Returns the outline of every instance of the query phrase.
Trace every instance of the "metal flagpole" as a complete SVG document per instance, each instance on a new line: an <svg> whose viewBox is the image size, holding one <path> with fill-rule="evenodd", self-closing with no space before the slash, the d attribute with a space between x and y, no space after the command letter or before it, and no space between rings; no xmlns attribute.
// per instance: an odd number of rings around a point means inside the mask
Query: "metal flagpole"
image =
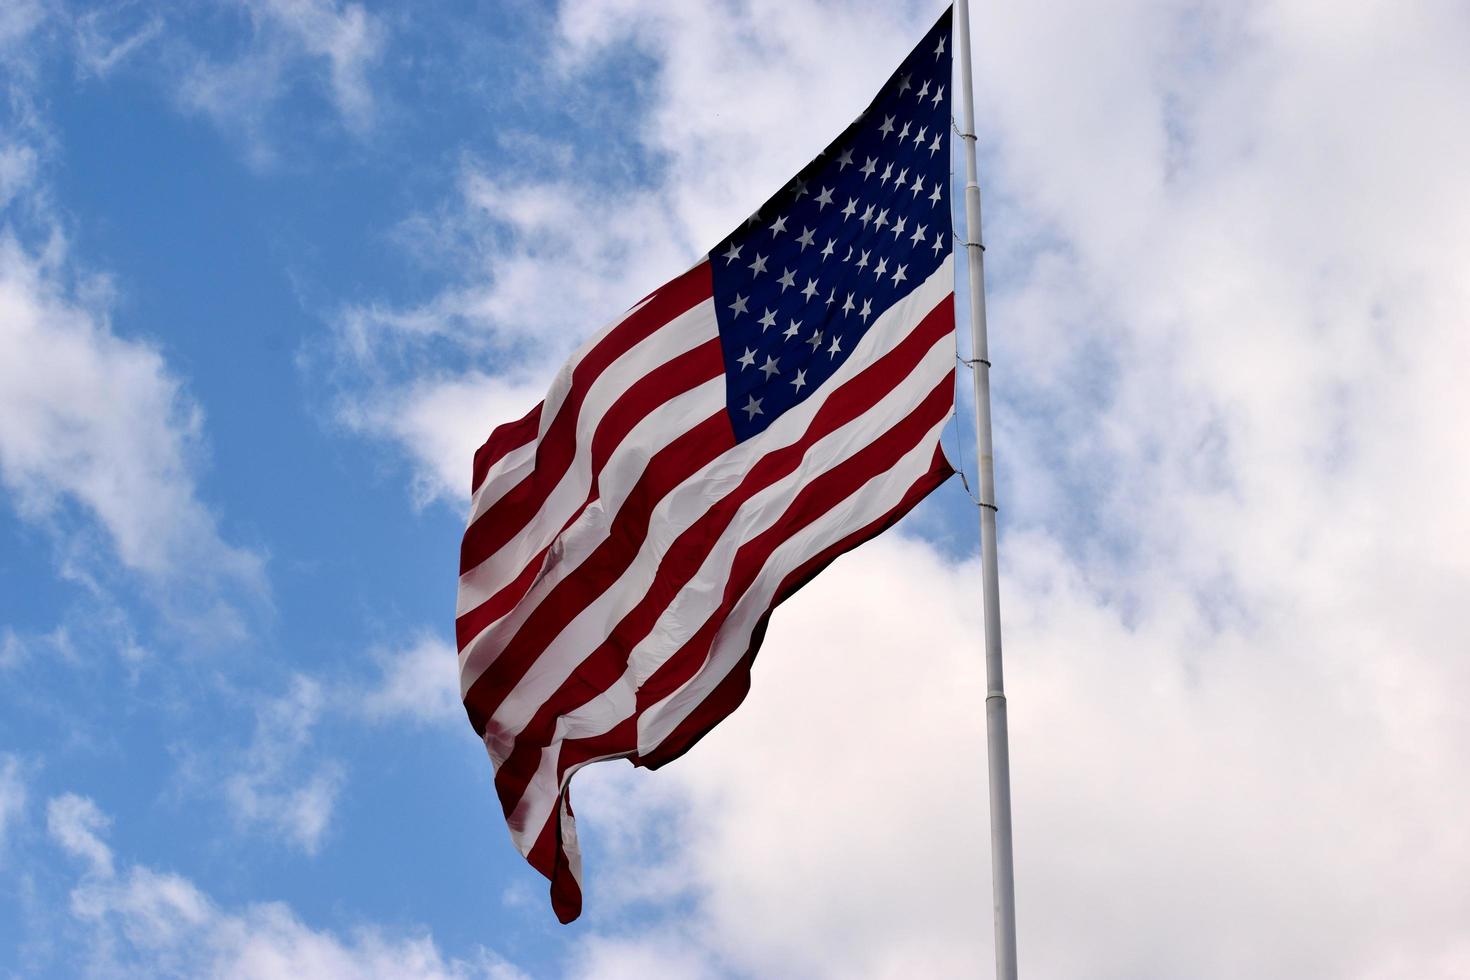
<svg viewBox="0 0 1470 980"><path fill-rule="evenodd" d="M996 521L987 330L984 289L984 265L976 142L968 1L955 0L954 32L957 40L960 71L961 124L967 177L965 197L972 348L981 532L985 654L987 682L986 712L996 971L999 980L1016 980L1017 964L1014 885L1006 699L1004 692L1000 631Z"/></svg>

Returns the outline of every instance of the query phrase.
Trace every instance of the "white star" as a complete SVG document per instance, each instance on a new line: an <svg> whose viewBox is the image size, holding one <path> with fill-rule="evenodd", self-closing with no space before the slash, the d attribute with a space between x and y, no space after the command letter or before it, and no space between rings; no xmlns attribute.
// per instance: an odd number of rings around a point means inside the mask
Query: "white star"
<svg viewBox="0 0 1470 980"><path fill-rule="evenodd" d="M930 201L936 204L940 202L942 198L940 185L936 184L933 189L933 191L929 198Z"/></svg>
<svg viewBox="0 0 1470 980"><path fill-rule="evenodd" d="M801 244L801 251L804 251L806 247L813 244L813 230L804 226L802 235L798 237L797 241Z"/></svg>
<svg viewBox="0 0 1470 980"><path fill-rule="evenodd" d="M778 280L782 287L782 294L789 287L794 287L794 272L786 268L781 276Z"/></svg>
<svg viewBox="0 0 1470 980"><path fill-rule="evenodd" d="M941 141L940 134L936 133L931 143L928 148L930 152L931 157L935 152L941 148Z"/></svg>
<svg viewBox="0 0 1470 980"><path fill-rule="evenodd" d="M834 336L831 345L827 351L829 355L834 356L842 352L840 346L840 337Z"/></svg>
<svg viewBox="0 0 1470 980"><path fill-rule="evenodd" d="M886 185L886 182L891 178L893 167L890 162L886 167L880 179L880 182Z"/></svg>
<svg viewBox="0 0 1470 980"><path fill-rule="evenodd" d="M849 200L848 204L843 208L841 212L845 218L850 218L856 211L858 201L854 198Z"/></svg>
<svg viewBox="0 0 1470 980"><path fill-rule="evenodd" d="M888 224L888 209L885 208L879 212L878 216L874 220L874 228L880 228Z"/></svg>
<svg viewBox="0 0 1470 980"><path fill-rule="evenodd" d="M911 192L916 199L918 193L922 190L924 181L923 176L918 175L911 186Z"/></svg>
<svg viewBox="0 0 1470 980"><path fill-rule="evenodd" d="M816 200L819 206L819 210L824 210L826 206L833 203L832 196L832 192L831 188L824 187Z"/></svg>
<svg viewBox="0 0 1470 980"><path fill-rule="evenodd" d="M921 146L926 138L927 132L927 127L921 127L913 141L915 146Z"/></svg>
<svg viewBox="0 0 1470 980"><path fill-rule="evenodd" d="M932 99L932 104L936 106L939 104L943 97L944 93L944 87L942 84L936 92Z"/></svg>
<svg viewBox="0 0 1470 980"><path fill-rule="evenodd" d="M807 343L812 346L814 353L819 346L821 346L822 340L822 334L818 329L809 337Z"/></svg>
<svg viewBox="0 0 1470 980"><path fill-rule="evenodd" d="M906 218L902 217L890 228L896 239L899 238L904 230L906 223Z"/></svg>
<svg viewBox="0 0 1470 980"><path fill-rule="evenodd" d="M898 135L898 139L900 143L908 138L911 126L911 124L906 121Z"/></svg>
<svg viewBox="0 0 1470 980"><path fill-rule="evenodd" d="M875 276L880 279L883 277L886 271L886 258L880 258L879 262L874 268Z"/></svg>
<svg viewBox="0 0 1470 980"><path fill-rule="evenodd" d="M869 259L870 251L864 249L857 264L858 268L866 268L869 263Z"/></svg>
<svg viewBox="0 0 1470 980"><path fill-rule="evenodd" d="M879 130L884 138L893 132L894 127L893 125L895 117L891 115L885 117L884 121Z"/></svg>
<svg viewBox="0 0 1470 980"><path fill-rule="evenodd" d="M917 94L917 99L920 101L927 97L930 89L930 82L926 80Z"/></svg>
<svg viewBox="0 0 1470 980"><path fill-rule="evenodd" d="M763 332L770 327L775 325L775 313L767 307L764 314L758 321L762 327Z"/></svg>
<svg viewBox="0 0 1470 980"><path fill-rule="evenodd" d="M804 370L799 369L792 383L798 393L804 385L806 385Z"/></svg>
<svg viewBox="0 0 1470 980"><path fill-rule="evenodd" d="M860 311L860 315L863 319L865 324L867 319L871 316L871 299L865 299L862 307Z"/></svg>
<svg viewBox="0 0 1470 980"><path fill-rule="evenodd" d="M865 180L873 174L876 170L877 158L868 157L860 172L862 172Z"/></svg>
<svg viewBox="0 0 1470 980"><path fill-rule="evenodd" d="M896 286L900 281L904 281L908 278L905 273L906 265L900 265L896 270L892 278L893 284Z"/></svg>
<svg viewBox="0 0 1470 980"><path fill-rule="evenodd" d="M748 421L752 421L755 416L764 414L761 408L762 399L757 399L750 395L748 403L743 409L748 413Z"/></svg>
<svg viewBox="0 0 1470 980"><path fill-rule="evenodd" d="M763 219L759 211L757 211L750 216L746 221L746 227L752 227L758 224Z"/></svg>
<svg viewBox="0 0 1470 980"><path fill-rule="evenodd" d="M806 182L797 177L788 189L795 192L795 200L799 200L803 196L809 194Z"/></svg>
<svg viewBox="0 0 1470 980"><path fill-rule="evenodd" d="M766 270L767 259L758 253L749 267L753 270L753 275L757 276Z"/></svg>
<svg viewBox="0 0 1470 980"><path fill-rule="evenodd" d="M935 52L936 61L944 52L946 39L941 37Z"/></svg>
<svg viewBox="0 0 1470 980"><path fill-rule="evenodd" d="M790 321L790 326L783 334L784 339L788 340L794 338L798 333L801 326L801 321L793 320Z"/></svg>
<svg viewBox="0 0 1470 980"><path fill-rule="evenodd" d="M936 236L932 248L936 255L943 249L943 236L941 232L936 232Z"/></svg>
<svg viewBox="0 0 1470 980"><path fill-rule="evenodd" d="M907 168L903 168L900 172L898 176L895 180L895 188L904 186L907 182Z"/></svg>
<svg viewBox="0 0 1470 980"><path fill-rule="evenodd" d="M854 246L849 246L848 254L844 257L843 262L851 261L854 249Z"/></svg>
<svg viewBox="0 0 1470 980"><path fill-rule="evenodd" d="M869 205L860 219L865 227L871 222L875 208L873 205Z"/></svg>
<svg viewBox="0 0 1470 980"><path fill-rule="evenodd" d="M741 314L748 311L747 303L749 299L737 293L735 301L728 307L734 311L732 318L737 317Z"/></svg>
<svg viewBox="0 0 1470 980"><path fill-rule="evenodd" d="M742 369L753 366L755 355L750 348L746 348L744 354L737 361L742 365Z"/></svg>
<svg viewBox="0 0 1470 980"><path fill-rule="evenodd" d="M833 254L833 250L835 243L835 239L830 239L824 247L821 252L823 259L829 258Z"/></svg>
<svg viewBox="0 0 1470 980"><path fill-rule="evenodd" d="M765 363L760 369L768 382L772 375L778 373L778 362L774 357L768 356Z"/></svg>
<svg viewBox="0 0 1470 980"><path fill-rule="evenodd" d="M721 256L727 260L727 266L737 258L738 258L743 247L735 244L732 240L728 251Z"/></svg>
<svg viewBox="0 0 1470 980"><path fill-rule="evenodd" d="M810 301L817 292L817 284L815 279L809 279L807 286L802 290L802 294Z"/></svg>
<svg viewBox="0 0 1470 980"><path fill-rule="evenodd" d="M911 74L907 74L900 80L900 87L898 91L900 95L912 88L911 80L912 76Z"/></svg>
<svg viewBox="0 0 1470 980"><path fill-rule="evenodd" d="M835 299L835 288L829 291L829 295L825 301L825 305L829 307L834 303Z"/></svg>
<svg viewBox="0 0 1470 980"><path fill-rule="evenodd" d="M777 218L770 227L771 232L773 237L778 234L786 232L786 220L785 215Z"/></svg>
<svg viewBox="0 0 1470 980"><path fill-rule="evenodd" d="M848 293L842 308L845 315L855 308L853 301L853 293Z"/></svg>
<svg viewBox="0 0 1470 980"><path fill-rule="evenodd" d="M912 245L916 245L925 238L927 227L926 225L919 225L910 240Z"/></svg>
<svg viewBox="0 0 1470 980"><path fill-rule="evenodd" d="M851 148L844 150L838 159L839 173L849 165L853 164Z"/></svg>

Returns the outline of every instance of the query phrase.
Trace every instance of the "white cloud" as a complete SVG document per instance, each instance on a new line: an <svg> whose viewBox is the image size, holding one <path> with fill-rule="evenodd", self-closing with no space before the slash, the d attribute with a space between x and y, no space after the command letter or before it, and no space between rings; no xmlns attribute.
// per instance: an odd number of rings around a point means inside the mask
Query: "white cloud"
<svg viewBox="0 0 1470 980"><path fill-rule="evenodd" d="M89 859L93 869L70 893L70 914L85 929L85 941L77 953L89 973L107 976L150 976L264 978L287 976L358 978L487 978L491 980L516 980L524 975L495 954L481 949L471 961L445 957L427 932L394 937L373 926L361 926L346 936L309 927L287 906L276 902L253 904L236 909L222 907L193 882L177 874L134 863L113 876L111 851L98 835L110 822L90 800L68 794L51 802L52 835L65 850Z"/></svg>
<svg viewBox="0 0 1470 980"><path fill-rule="evenodd" d="M47 10L39 0L15 0L0 8L0 50L24 40L46 19Z"/></svg>
<svg viewBox="0 0 1470 980"><path fill-rule="evenodd" d="M381 58L387 39L384 23L356 3L340 3L335 0L240 0L239 5L251 22L252 34L242 54L226 63L198 55L178 86L178 96L184 108L207 116L229 136L242 140L252 166L269 167L277 161L278 149L271 131L272 118L298 71L305 71L321 88L330 105L349 129L362 135L373 125L376 104L368 76L373 65Z"/></svg>
<svg viewBox="0 0 1470 980"><path fill-rule="evenodd" d="M67 852L86 861L92 873L100 877L111 877L113 873L113 861L111 849L102 838L110 826L111 821L89 798L69 793L51 799L48 803L47 812L48 831L53 840Z"/></svg>
<svg viewBox="0 0 1470 980"><path fill-rule="evenodd" d="M296 42L307 55L325 61L332 100L339 112L354 126L365 126L372 120L373 98L366 77L367 69L380 56L384 38L384 29L380 21L367 13L360 3L339 3L334 0L249 0L249 7L258 22L271 22Z"/></svg>
<svg viewBox="0 0 1470 980"><path fill-rule="evenodd" d="M104 302L65 288L60 243L54 238L45 255L31 255L10 233L0 231L0 479L22 517L45 523L73 505L97 521L109 537L118 563L150 585L161 604L187 616L187 595L210 612L215 632L240 630L236 611L220 604L229 592L259 598L266 590L261 556L223 541L215 517L198 497L195 474L203 454L203 414L155 348L143 342L118 336L110 325Z"/></svg>
<svg viewBox="0 0 1470 980"><path fill-rule="evenodd" d="M0 147L0 210L4 210L25 190L34 182L37 162L35 151L29 146L20 142L12 142Z"/></svg>
<svg viewBox="0 0 1470 980"><path fill-rule="evenodd" d="M263 826L281 835L287 843L309 855L317 853L330 826L333 809L345 778L340 765L332 761L314 762L311 753L313 734L325 708L325 697L318 682L304 675L295 675L286 694L261 704L256 712L255 734L240 760L240 768L224 780L223 788L233 816L242 824Z"/></svg>
<svg viewBox="0 0 1470 980"><path fill-rule="evenodd" d="M24 810L27 800L27 787L22 777L20 761L14 754L0 753L0 862L3 862L4 854L11 829Z"/></svg>
<svg viewBox="0 0 1470 980"><path fill-rule="evenodd" d="M464 713L460 699L458 681L458 662L454 646L431 633L423 632L405 650L380 652L375 658L381 666L382 676L376 684L353 698L356 710L377 721L404 719L423 724L464 724Z"/></svg>
<svg viewBox="0 0 1470 980"><path fill-rule="evenodd" d="M1141 0L1103 7L976 7L977 79L987 192L1003 522L1022 960L1029 976L1463 976L1470 848L1451 816L1470 807L1464 597L1470 589L1470 470L1465 452L1470 246L1470 124L1452 98L1469 84L1470 23L1446 5L1357 4L1352 10L1287 0L1223 11L1190 3ZM749 702L684 760L652 777L599 766L578 777L579 817L611 856L587 846L590 914L600 900L694 908L682 971L858 977L974 975L989 968L989 910L977 587L973 570L916 541L888 538L842 560L775 616ZM924 18L803 4L741 3L711 11L624 0L563 7L563 68L574 76L610 45L634 41L655 59L637 139L667 165L644 197L668 211L655 225L672 243L709 242L807 159L814 133L836 132ZM522 234L483 238L484 272L425 307L374 324L366 346L378 353L487 309L466 350L505 356L493 343L573 318L544 306L517 320L505 311L536 271L539 223L581 192L569 174L553 170L544 183L494 180L484 222ZM403 444L427 486L460 487L469 435L409 448L430 423L367 427ZM468 403L481 378L430 372L392 389L403 409ZM555 280L584 303L619 288L615 267L657 283L658 260L629 255ZM607 935L611 963L655 954L668 940ZM610 254L624 232L616 221L578 229L594 254Z"/></svg>
<svg viewBox="0 0 1470 980"><path fill-rule="evenodd" d="M138 4L125 2L104 8L86 11L76 17L73 26L77 64L81 75L106 78L120 65L163 33L165 22L160 13L141 10Z"/></svg>

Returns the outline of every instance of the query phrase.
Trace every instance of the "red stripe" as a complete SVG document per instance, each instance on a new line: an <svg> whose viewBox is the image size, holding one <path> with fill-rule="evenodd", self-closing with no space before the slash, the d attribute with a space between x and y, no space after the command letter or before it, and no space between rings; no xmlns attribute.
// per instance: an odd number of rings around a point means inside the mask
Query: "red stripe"
<svg viewBox="0 0 1470 980"><path fill-rule="evenodd" d="M633 758L634 764L653 769L661 767L682 755L738 706L749 689L751 666L762 644L771 613L838 557L879 534L895 523L954 473L940 447L936 447L931 469L911 487L899 504L883 516L816 555L784 578L771 606L762 616L752 632L750 645L739 663L699 706L647 755Z"/></svg>
<svg viewBox="0 0 1470 980"><path fill-rule="evenodd" d="M708 263L702 263L659 290L649 301L611 329L573 368L567 394L539 442L534 472L527 478L535 489L519 494L513 503L497 502L495 514L484 513L476 523L508 528L506 538L520 530L539 508L541 499L556 486L574 457L576 426L582 405L589 390L603 371L629 350L677 317L712 295L712 282ZM462 557L461 574L474 565L464 566Z"/></svg>
<svg viewBox="0 0 1470 980"><path fill-rule="evenodd" d="M954 473L941 449L937 446L930 468L887 513L815 555L783 578L772 603L753 628L748 648L734 668L689 715L646 757L633 756L634 763L651 769L661 767L681 756L741 704L750 689L750 670L763 642L772 612L841 555L888 529ZM581 915L582 891L571 871L569 860L562 846L560 808L564 795L570 816L569 788L560 793L528 857L528 862L550 880L551 901L559 921L566 924ZM568 768L592 758L609 755L631 744L636 747L636 717L630 717L605 735L562 743L557 782Z"/></svg>
<svg viewBox="0 0 1470 980"><path fill-rule="evenodd" d="M560 807L565 804L569 817L574 817L569 792L563 791L558 796L557 802L538 834L535 844L527 854L527 862L549 880L552 907L560 922L565 925L579 917L582 907L582 894L564 848L561 830Z"/></svg>
<svg viewBox="0 0 1470 980"><path fill-rule="evenodd" d="M637 699L639 712L671 695L698 672L706 662L718 631L742 595L749 589L773 553L788 540L855 493L876 476L890 469L948 414L953 404L953 380L946 376L907 417L863 449L805 485L776 523L738 549L726 582L723 602L702 629L639 687Z"/></svg>
<svg viewBox="0 0 1470 980"><path fill-rule="evenodd" d="M549 547L544 548L526 565L518 576L484 602L455 620L457 649L461 652L480 632L510 611L525 595L533 585Z"/></svg>
<svg viewBox="0 0 1470 980"><path fill-rule="evenodd" d="M755 493L791 473L812 443L871 409L888 392L905 380L938 338L952 329L952 297L947 297L891 350L836 391L818 410L800 441L761 458L736 489L719 500L668 547L648 596L637 605L570 679L566 696L542 706L534 719L546 731L557 715L604 690L622 671L632 647L646 634L666 606L695 573L740 506ZM489 719L542 651L569 622L622 576L641 550L647 526L647 514L641 514L636 535L612 532L576 572L557 584L488 669L474 682L469 694L482 718ZM588 683L576 676L585 672L596 677Z"/></svg>
<svg viewBox="0 0 1470 980"><path fill-rule="evenodd" d="M638 690L637 709L605 734L562 741L558 754L557 784L567 769L589 759L615 754L633 755L637 749L637 720L645 710L679 688L705 665L713 641L741 596L746 593L776 550L786 541L851 496L874 477L890 469L948 414L952 406L953 382L948 377L906 417L863 450L811 482L797 495L776 525L746 543L736 555L722 605L712 613L703 628ZM541 757L542 744L526 744L527 731L518 740L512 755L497 773L496 784L507 816L515 810ZM514 785L510 774L519 754L532 761L524 781ZM809 565L806 561L779 583L772 606L779 604L785 584ZM665 671L678 658L685 665ZM553 729L541 733L548 744ZM764 630L765 615L756 628Z"/></svg>
<svg viewBox="0 0 1470 980"><path fill-rule="evenodd" d="M521 419L503 424L494 429L484 444L476 450L473 461L471 494L477 493L490 468L508 453L532 441L536 435L543 403L538 403Z"/></svg>
<svg viewBox="0 0 1470 980"><path fill-rule="evenodd" d="M733 447L735 440L727 413L723 408L655 453L608 529L608 536L580 567L588 572L560 581L538 605L521 628L476 681L465 698L465 706L477 733L483 736L486 722L545 646L545 639L536 645L529 638L555 634L574 612L564 599L568 592L584 592L591 580L602 582L602 589L619 575L610 562L610 555L644 540L653 508L672 489L709 462Z"/></svg>
<svg viewBox="0 0 1470 980"><path fill-rule="evenodd" d="M625 390L596 422L591 441L590 463L593 479L591 492L564 525L564 530L596 495L597 478L613 452L644 417L667 401L721 375L724 368L720 340L716 337L679 355L648 373ZM560 482L575 455L576 437L571 435L567 453L556 452L543 440L534 472L468 526L462 541L460 571L462 575L483 563L518 534L522 533ZM542 472L542 466L556 467L564 454L567 462L555 474ZM578 392L578 402L586 393Z"/></svg>
<svg viewBox="0 0 1470 980"><path fill-rule="evenodd" d="M539 763L540 749L553 738L556 719L601 695L624 675L632 650L648 635L666 608L694 576L739 509L755 492L788 475L799 463L807 448L823 435L873 407L883 390L863 383L862 374L832 396L823 411L857 393L871 396L871 404L858 403L845 412L839 404L833 411L838 417L823 425L818 414L801 442L764 457L737 489L719 501L668 548L649 594L617 624L606 640L577 667L551 698L541 705L515 741L513 751L496 773L496 785L507 813L512 812ZM724 603L682 650L645 682L638 692L638 711L661 699L684 682L704 660L695 650L708 647L724 617L767 559L784 540L850 495L877 473L888 469L948 412L952 404L952 381L945 379L906 417L847 459L817 477L796 495L783 517L766 531L739 548L726 586ZM946 332L952 320L942 320ZM909 365L900 380L914 369Z"/></svg>
<svg viewBox="0 0 1470 980"><path fill-rule="evenodd" d="M610 410L594 434L591 452L592 479L587 497L560 529L563 533L598 496L600 475L614 453L635 425L651 411L671 398L719 376L723 370L723 361L718 338L676 358L636 383ZM510 611L529 591L550 547L550 543L530 559L517 577L479 605L456 619L457 644L460 651L486 627ZM474 567L494 553L489 551L480 561L465 556L475 529L472 525L462 546L461 568Z"/></svg>

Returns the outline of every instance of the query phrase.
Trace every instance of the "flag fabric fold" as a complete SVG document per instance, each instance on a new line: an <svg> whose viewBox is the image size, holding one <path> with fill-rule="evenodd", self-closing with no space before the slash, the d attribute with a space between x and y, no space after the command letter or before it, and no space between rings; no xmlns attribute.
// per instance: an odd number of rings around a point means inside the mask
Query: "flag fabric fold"
<svg viewBox="0 0 1470 980"><path fill-rule="evenodd" d="M571 775L589 762L620 757L653 769L676 759L742 702L772 611L833 560L893 524L952 473L939 438L953 407L954 327L949 140L950 14L946 11L858 119L787 185L689 271L661 287L585 343L560 370L544 400L521 419L498 426L474 456L471 510L462 546L456 624L462 694L469 719L493 760L496 790L515 845L551 882L552 907L563 923L578 917L582 902L581 862L569 792Z"/></svg>

